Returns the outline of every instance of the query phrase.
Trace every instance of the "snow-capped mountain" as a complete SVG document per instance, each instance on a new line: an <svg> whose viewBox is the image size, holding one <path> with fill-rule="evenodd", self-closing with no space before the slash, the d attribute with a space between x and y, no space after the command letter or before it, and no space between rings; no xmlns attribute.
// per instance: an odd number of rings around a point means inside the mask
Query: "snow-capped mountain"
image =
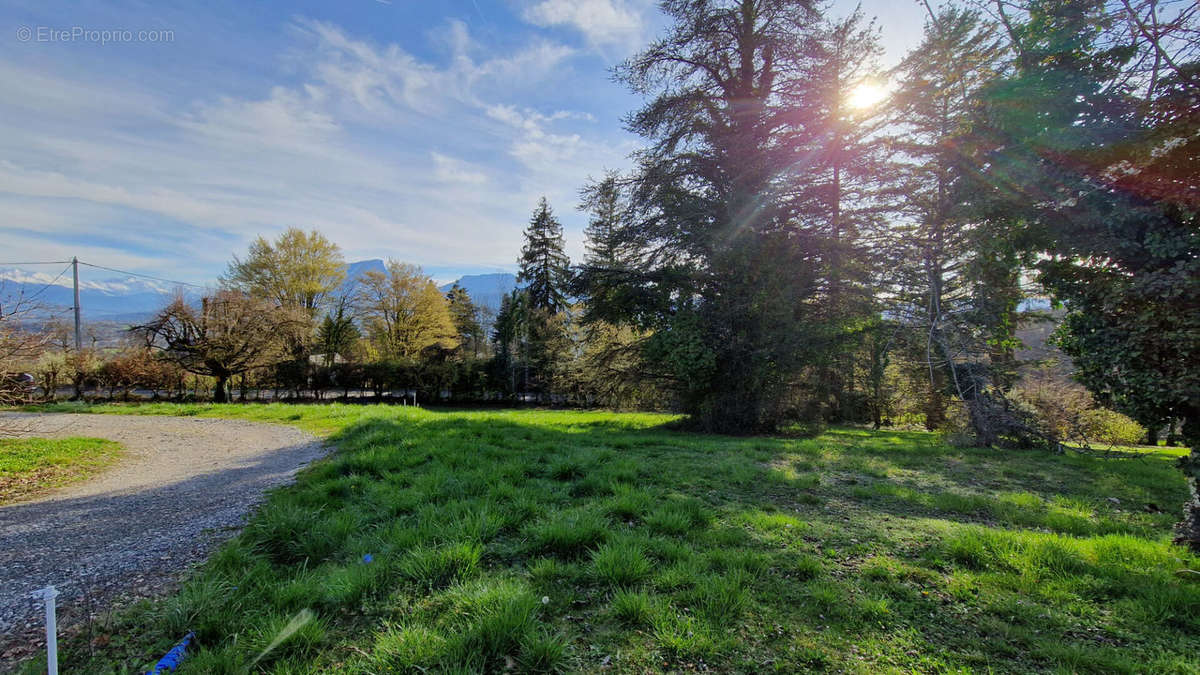
<svg viewBox="0 0 1200 675"><path fill-rule="evenodd" d="M183 289L166 283L129 276L118 276L98 279L85 277L81 273L80 288L80 306L84 317L96 320L115 321L136 321L144 318L162 307ZM14 268L0 268L0 298L10 306L19 301L38 306L41 313L52 314L62 313L74 306L71 270L61 273L35 272ZM186 294L194 294L195 289L188 289Z"/></svg>
<svg viewBox="0 0 1200 675"><path fill-rule="evenodd" d="M97 269L81 267L80 304L84 320L132 323L144 320L169 302L179 293L195 300L202 292L200 288L176 286L170 283L130 276L96 277ZM19 299L38 306L44 315L66 314L73 305L72 275L68 268L64 273L33 271L16 268L0 268L0 308L10 308ZM516 287L515 275L507 273L464 275L455 282L439 287L445 293L456 283L466 289L476 304L498 310L502 298ZM367 272L387 272L383 260L372 259L348 263L342 292L349 292Z"/></svg>

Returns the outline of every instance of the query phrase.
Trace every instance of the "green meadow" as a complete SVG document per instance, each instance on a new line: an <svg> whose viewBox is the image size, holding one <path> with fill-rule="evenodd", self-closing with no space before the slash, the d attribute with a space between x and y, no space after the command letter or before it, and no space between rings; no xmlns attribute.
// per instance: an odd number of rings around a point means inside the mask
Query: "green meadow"
<svg viewBox="0 0 1200 675"><path fill-rule="evenodd" d="M199 647L181 670L188 673L650 672L1031 672L1194 673L1200 671L1200 602L1199 561L1169 542L1186 486L1173 461L1183 450L1150 447L1134 458L949 447L929 433L838 428L814 438L709 436L673 430L671 415L539 410L430 410L404 407L162 404L55 408L76 411L233 417L293 424L327 436L336 451L269 498L243 532L220 549L174 595L121 610L64 646L65 672L139 672L191 629Z"/></svg>

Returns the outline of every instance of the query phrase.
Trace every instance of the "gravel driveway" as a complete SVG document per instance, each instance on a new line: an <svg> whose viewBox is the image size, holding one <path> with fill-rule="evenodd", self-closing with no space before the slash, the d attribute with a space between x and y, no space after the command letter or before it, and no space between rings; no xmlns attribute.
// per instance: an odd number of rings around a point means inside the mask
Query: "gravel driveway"
<svg viewBox="0 0 1200 675"><path fill-rule="evenodd" d="M115 467L93 479L23 503L0 507L0 666L35 649L43 627L40 604L29 596L32 591L53 583L61 593L58 602L63 629L123 598L155 596L191 563L199 560L241 523L268 488L288 482L297 469L325 454L325 446L313 436L294 428L243 421L155 416L2 414L6 421L20 417L36 437L83 436L114 440L124 445L128 455Z"/></svg>

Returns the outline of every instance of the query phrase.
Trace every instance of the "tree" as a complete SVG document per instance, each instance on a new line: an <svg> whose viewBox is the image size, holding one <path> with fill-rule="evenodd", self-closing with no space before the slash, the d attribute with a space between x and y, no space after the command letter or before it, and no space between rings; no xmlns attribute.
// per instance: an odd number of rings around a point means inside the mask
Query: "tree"
<svg viewBox="0 0 1200 675"><path fill-rule="evenodd" d="M480 319L480 310L474 303L467 291L456 283L446 294L446 299L449 305L450 313L458 335L459 345L465 354L469 352L473 358L478 358L486 340Z"/></svg>
<svg viewBox="0 0 1200 675"><path fill-rule="evenodd" d="M331 313L327 313L318 328L316 346L324 356L326 367L333 366L337 357L344 357L350 352L361 337L361 332L351 316L347 314L348 301L344 300L337 304L336 309Z"/></svg>
<svg viewBox="0 0 1200 675"><path fill-rule="evenodd" d="M518 388L518 374L521 370L522 341L527 332L525 327L528 301L527 293L519 289L514 289L511 293L502 297L500 308L493 326L492 340L494 347L492 366L493 377L511 394L525 388Z"/></svg>
<svg viewBox="0 0 1200 675"><path fill-rule="evenodd" d="M199 309L190 305L181 298L176 299L145 324L131 328L134 333L141 336L149 348L157 350L166 358L189 373L215 377L214 402L228 402L227 385L231 377L252 369L271 365L287 359L287 340L303 330L308 318L301 313L237 291L224 290L202 299Z"/></svg>
<svg viewBox="0 0 1200 675"><path fill-rule="evenodd" d="M972 297L971 266L983 234L956 197L964 178L964 158L959 148L976 105L978 91L997 76L1004 52L994 26L982 20L979 12L947 6L927 18L922 42L899 65L899 85L892 99L893 118L901 131L892 139L905 161L897 167L903 196L900 202L900 216L907 226L899 229L896 268L900 273L898 299L903 303L898 312L908 318L908 325L920 335L927 379L924 410L926 428L937 429L943 424L953 365L960 356L950 344L974 331L967 323Z"/></svg>
<svg viewBox="0 0 1200 675"><path fill-rule="evenodd" d="M582 263L578 268L571 284L572 293L584 299L582 320L585 325L600 322L615 324L637 322L630 314L636 310L638 303L634 296L638 289L634 284L624 282L640 264L642 252L639 243L628 234L632 221L628 196L622 186L620 176L615 172L607 172L602 179L585 186L581 192L581 210L587 211L591 216L585 230L586 252Z"/></svg>
<svg viewBox="0 0 1200 675"><path fill-rule="evenodd" d="M525 232L525 241L519 261L520 269L517 281L525 284L532 307L556 313L567 307L566 290L570 280L569 259L565 253L562 226L553 215L544 196L540 201Z"/></svg>
<svg viewBox="0 0 1200 675"><path fill-rule="evenodd" d="M992 213L1001 213L1022 235L1029 250L1040 253L1039 280L1068 310L1058 344L1075 362L1078 377L1100 400L1126 412L1148 426L1174 416L1182 419L1191 454L1181 462L1192 493L1178 529L1178 541L1200 552L1200 374L1194 365L1200 346L1200 161L1196 148L1200 127L1196 91L1198 65L1175 57L1195 51L1165 52L1162 41L1105 42L1103 28L1111 19L1096 2L1033 0L1023 4L1020 15L1005 14L1005 24L1016 55L1011 74L983 92L983 108L971 135L979 170L974 199ZM1138 55L1147 49L1175 67L1173 75L1146 77Z"/></svg>
<svg viewBox="0 0 1200 675"><path fill-rule="evenodd" d="M244 292L254 297L268 299L283 307L304 309L311 318L345 279L345 262L338 246L315 230L305 233L301 228L287 228L273 243L260 236L251 245L245 260L235 257L222 281L226 287Z"/></svg>
<svg viewBox="0 0 1200 675"><path fill-rule="evenodd" d="M42 308L36 303L36 297L26 297L22 292L6 293L3 282L0 282L0 407L18 405L24 402L31 392L33 384L20 369L35 363L50 341L50 333L33 329ZM27 430L26 425L10 419L0 420L0 436L19 434Z"/></svg>
<svg viewBox="0 0 1200 675"><path fill-rule="evenodd" d="M820 356L814 379L815 403L824 417L842 422L853 418L864 392L855 392L856 361L864 357L868 328L878 310L875 291L890 268L879 264L888 184L887 178L893 173L886 140L880 131L885 119L877 102L858 99L861 93L877 92L882 78L877 63L880 52L878 27L866 21L860 8L840 20L823 17L813 21L800 39L800 74L783 89L784 98L794 109L794 117L783 131L786 144L802 151L804 157L785 199L795 226L814 240L820 279L817 318L825 328L828 347Z"/></svg>
<svg viewBox="0 0 1200 675"><path fill-rule="evenodd" d="M628 118L628 128L652 143L637 155L638 167L628 182L632 221L618 230L618 241L642 252L629 268L589 283L588 297L600 297L628 285L620 319L653 332L645 344L649 376L673 388L695 427L711 431L747 433L773 429L794 406L797 376L813 359L812 303L817 292L815 272L819 258L815 237L791 216L786 197L803 164L805 152L786 138L796 110L781 93L799 82L804 56L797 39L815 18L807 2L776 0L704 1L669 0L661 5L673 23L667 34L621 66L618 73L634 92L652 99Z"/></svg>
<svg viewBox="0 0 1200 675"><path fill-rule="evenodd" d="M454 349L458 344L457 332L447 302L434 283L418 266L389 259L386 273L371 271L366 274L361 285L358 303L369 333L382 353L389 358L416 359L429 348Z"/></svg>

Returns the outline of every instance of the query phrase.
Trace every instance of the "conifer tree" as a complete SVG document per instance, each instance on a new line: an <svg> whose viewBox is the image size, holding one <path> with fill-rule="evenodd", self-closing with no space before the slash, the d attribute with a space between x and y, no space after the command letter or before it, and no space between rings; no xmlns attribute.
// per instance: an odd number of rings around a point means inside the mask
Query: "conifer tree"
<svg viewBox="0 0 1200 675"><path fill-rule="evenodd" d="M882 75L877 63L881 51L878 28L857 9L844 18L814 20L800 37L801 66L797 80L785 89L785 99L795 108L795 121L785 130L788 143L805 152L787 201L795 213L797 229L814 241L821 273L817 316L826 333L824 340L829 348L818 356L814 389L817 407L825 418L843 422L862 414L864 389L856 389L855 374L869 357L865 348L866 330L877 311L875 292L887 268L878 264L878 234L884 231L884 213L890 169L886 141L879 132L883 124Z"/></svg>
<svg viewBox="0 0 1200 675"><path fill-rule="evenodd" d="M904 160L896 166L902 197L897 205L902 226L897 227L895 268L898 272L896 299L903 305L896 311L907 318L928 375L923 407L927 429L938 429L944 422L948 394L952 392L950 369L956 354L972 350L960 343L977 332L968 321L988 321L987 311L970 311L974 300L991 300L976 310L1016 311L1009 296L988 285L1009 278L1002 268L1003 258L983 250L997 248L957 199L970 160L959 151L981 88L997 76L1004 52L994 26L982 20L978 12L948 6L927 18L922 41L899 65L899 85L890 105L898 133L892 140Z"/></svg>
<svg viewBox="0 0 1200 675"><path fill-rule="evenodd" d="M627 282L639 263L640 252L636 243L626 239L631 220L628 199L620 184L620 175L609 171L601 180L590 184L582 190L581 209L589 212L591 217L585 230L586 242L586 254L572 282L572 292L584 300L583 321L587 325L602 322L614 324L631 323L628 310L632 304L631 293L637 286Z"/></svg>
<svg viewBox="0 0 1200 675"><path fill-rule="evenodd" d="M468 353L473 357L478 358L485 338L479 317L479 309L474 303L465 289L455 283L446 295L450 313L459 337L459 347L464 353Z"/></svg>
<svg viewBox="0 0 1200 675"><path fill-rule="evenodd" d="M621 230L620 241L636 246L644 253L622 281L631 287L622 313L639 327L654 331L645 348L653 377L671 385L696 428L744 434L773 429L793 406L797 377L821 346L810 330L818 251L786 202L808 151L789 141L785 130L795 122L796 108L781 94L798 83L804 57L796 39L815 18L810 3L797 0L667 0L661 6L673 23L666 35L624 64L618 73L633 91L650 100L629 117L628 127L651 142L639 155L629 194L636 219Z"/></svg>
<svg viewBox="0 0 1200 675"><path fill-rule="evenodd" d="M525 242L519 261L520 269L517 282L526 284L530 305L534 309L557 313L567 307L566 292L570 280L569 259L565 252L562 226L554 216L546 200L542 196L525 232Z"/></svg>

